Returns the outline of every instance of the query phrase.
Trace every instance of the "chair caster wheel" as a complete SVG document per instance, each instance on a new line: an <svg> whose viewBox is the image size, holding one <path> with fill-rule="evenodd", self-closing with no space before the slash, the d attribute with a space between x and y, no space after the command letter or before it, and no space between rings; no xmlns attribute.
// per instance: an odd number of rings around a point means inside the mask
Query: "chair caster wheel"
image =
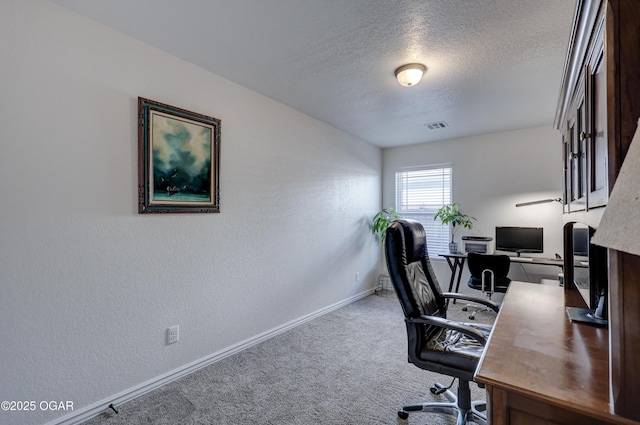
<svg viewBox="0 0 640 425"><path fill-rule="evenodd" d="M405 420L408 418L409 414L403 411L398 411L398 417L401 419Z"/></svg>
<svg viewBox="0 0 640 425"><path fill-rule="evenodd" d="M430 390L431 393L435 395L437 391L437 388L435 387L431 387Z"/></svg>
<svg viewBox="0 0 640 425"><path fill-rule="evenodd" d="M470 320L474 320L475 318L475 316L471 315L468 317Z"/></svg>
<svg viewBox="0 0 640 425"><path fill-rule="evenodd" d="M460 310L464 311L468 311L468 308L466 307L464 307Z"/></svg>

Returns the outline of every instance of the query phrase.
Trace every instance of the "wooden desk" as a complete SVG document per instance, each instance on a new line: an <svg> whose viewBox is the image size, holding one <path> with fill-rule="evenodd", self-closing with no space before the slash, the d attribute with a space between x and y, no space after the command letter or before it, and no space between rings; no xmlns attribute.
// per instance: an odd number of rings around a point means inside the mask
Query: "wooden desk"
<svg viewBox="0 0 640 425"><path fill-rule="evenodd" d="M484 354L476 372L477 381L486 384L489 410L488 417L492 425L595 424L638 424L612 414L609 397L608 330L581 324L570 323L565 310L563 287L513 281L508 289Z"/></svg>

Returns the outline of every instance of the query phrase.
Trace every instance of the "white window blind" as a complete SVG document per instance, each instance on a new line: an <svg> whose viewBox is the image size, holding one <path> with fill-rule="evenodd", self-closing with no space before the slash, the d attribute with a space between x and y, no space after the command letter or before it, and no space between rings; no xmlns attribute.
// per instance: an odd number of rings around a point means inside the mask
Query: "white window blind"
<svg viewBox="0 0 640 425"><path fill-rule="evenodd" d="M422 223L426 231L428 251L432 254L440 252L448 252L448 245L450 241L450 226L443 226L439 220L434 220L434 216L439 208L452 203L452 165L427 166L419 168L404 170L396 172L396 210L402 218L414 219Z"/></svg>

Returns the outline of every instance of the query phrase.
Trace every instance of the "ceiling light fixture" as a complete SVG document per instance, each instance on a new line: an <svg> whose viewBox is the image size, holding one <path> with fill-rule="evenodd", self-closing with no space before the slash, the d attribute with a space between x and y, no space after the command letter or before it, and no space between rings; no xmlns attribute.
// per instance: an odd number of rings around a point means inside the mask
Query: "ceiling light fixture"
<svg viewBox="0 0 640 425"><path fill-rule="evenodd" d="M399 83L403 86L412 86L418 84L421 80L423 76L426 71L426 67L424 65L417 63L410 63L412 64L407 64L400 67L395 70L395 75Z"/></svg>

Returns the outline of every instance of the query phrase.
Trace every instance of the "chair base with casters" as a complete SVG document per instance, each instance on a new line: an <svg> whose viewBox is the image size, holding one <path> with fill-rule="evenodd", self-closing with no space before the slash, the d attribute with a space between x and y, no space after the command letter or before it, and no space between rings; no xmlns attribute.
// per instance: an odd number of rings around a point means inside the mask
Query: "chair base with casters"
<svg viewBox="0 0 640 425"><path fill-rule="evenodd" d="M433 402L405 405L398 413L398 417L402 419L407 419L410 413L416 412L439 413L457 417L457 424L462 425L468 422L473 422L482 425L486 425L486 401L471 401L470 393L469 382L465 380L459 380L458 395L437 382L430 390L432 394L442 394L450 401L446 402Z"/></svg>
<svg viewBox="0 0 640 425"><path fill-rule="evenodd" d="M480 308L476 305L469 304L464 306L461 310L466 312L470 309L468 308L472 308L474 309L468 317L471 320L475 320L475 317L477 313L484 312L489 312L493 310L486 308Z"/></svg>
<svg viewBox="0 0 640 425"><path fill-rule="evenodd" d="M472 310L471 314L467 317L471 320L475 320L476 313L477 314L481 312L489 312L493 311L492 309L486 306L482 306L477 304L470 303L465 305L465 306L460 309L463 311L469 311L469 309L473 309ZM492 301L491 297L492 293L487 293L487 299L491 301Z"/></svg>

